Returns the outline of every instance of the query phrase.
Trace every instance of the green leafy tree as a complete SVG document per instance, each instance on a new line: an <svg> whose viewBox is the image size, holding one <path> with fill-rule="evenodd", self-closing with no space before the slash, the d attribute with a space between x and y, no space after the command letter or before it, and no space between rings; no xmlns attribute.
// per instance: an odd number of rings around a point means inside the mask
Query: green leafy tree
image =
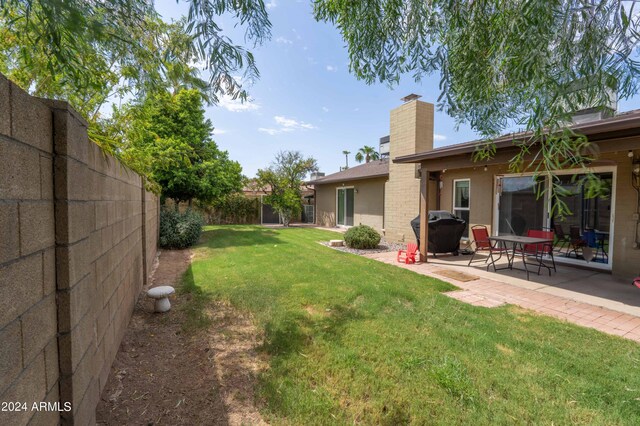
<svg viewBox="0 0 640 426"><path fill-rule="evenodd" d="M149 34L162 38L162 32L157 31L159 16L151 0L0 0L0 14L3 31L15 42L6 52L15 60L23 60L23 66L30 67L29 57L38 56L38 62L45 61L46 74L37 76L43 79L69 80L78 89L85 89L101 84L92 61L98 59L110 65L115 57L114 69L118 69L122 78L143 81L147 84L163 83L165 75L150 72L146 64L150 56L156 62L168 59L166 52L149 49ZM205 66L214 95L225 93L237 97L247 97L240 80L233 77L239 75L250 80L259 76L253 55L243 47L234 44L217 22L221 15L229 15L245 29L245 40L254 47L269 38L271 25L263 1L249 0L175 0L189 3L188 15L179 22L184 34L188 35L195 61Z"/></svg>
<svg viewBox="0 0 640 426"><path fill-rule="evenodd" d="M282 151L277 154L274 162L266 169L260 169L257 173L257 183L268 195L264 197L264 202L272 206L275 211L279 213L282 218L284 226L288 227L292 219L300 214L302 207L302 195L301 188L303 180L308 173L318 170L317 161L311 157L306 158L298 151Z"/></svg>
<svg viewBox="0 0 640 426"><path fill-rule="evenodd" d="M458 121L468 123L485 137L485 143L479 145L475 159L491 158L495 151L492 139L509 128L520 127L530 135L513 143L522 150L511 162L512 171L532 170L539 174L546 174L568 166L585 168L595 156L586 138L565 129L575 110L587 107L606 109L613 91L623 100L637 93L640 64L635 53L640 37L638 29L640 17L634 9L635 3L616 0L483 0L479 1L411 0L314 0L315 18L336 24L347 44L351 72L368 83L379 81L395 85L403 74L410 74L416 80L437 71L441 74L439 107ZM585 184L597 187L597 178L588 173Z"/></svg>
<svg viewBox="0 0 640 426"><path fill-rule="evenodd" d="M358 150L355 156L356 161L360 163L364 161L367 163L373 160L379 160L380 157L378 152L376 151L374 147L368 146L364 146Z"/></svg>
<svg viewBox="0 0 640 426"><path fill-rule="evenodd" d="M205 119L202 96L198 90L186 89L173 94L167 91L151 94L142 103L129 105L120 110L116 110L111 125L111 133L120 135L118 151L125 162L138 172L147 176L160 186L162 196L173 199L177 203L183 201L191 202L194 198L206 203L213 202L230 193L240 191L242 186L241 166L236 162L230 160L226 151L219 150L212 138L213 127L209 119Z"/></svg>

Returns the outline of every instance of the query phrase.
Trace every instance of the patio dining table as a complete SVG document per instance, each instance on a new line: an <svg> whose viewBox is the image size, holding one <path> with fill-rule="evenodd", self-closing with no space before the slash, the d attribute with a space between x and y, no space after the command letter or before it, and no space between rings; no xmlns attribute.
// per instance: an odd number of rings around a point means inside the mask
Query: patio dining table
<svg viewBox="0 0 640 426"><path fill-rule="evenodd" d="M504 235L500 236L490 236L489 240L496 243L504 248L507 254L508 266L496 269L495 262L492 257L492 264L495 270L514 269L526 271L527 277L529 281L529 272L528 264L526 259L527 255L533 255L536 261L534 265L538 267L538 276L542 267L547 268L550 276L552 268L544 263L542 258L545 253L544 247L553 247L554 240L546 238L511 235ZM520 268L514 268L513 264L517 252L521 253L524 269ZM525 251L525 246L529 247L534 246L536 251ZM552 249L547 252L553 263L553 251ZM512 247L507 247L509 243ZM508 254L511 250L511 255Z"/></svg>

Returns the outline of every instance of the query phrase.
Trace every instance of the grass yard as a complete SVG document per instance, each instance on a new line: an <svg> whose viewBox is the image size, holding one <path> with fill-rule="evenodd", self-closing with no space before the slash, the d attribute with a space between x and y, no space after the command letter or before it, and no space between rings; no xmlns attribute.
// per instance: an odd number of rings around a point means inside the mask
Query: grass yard
<svg viewBox="0 0 640 426"><path fill-rule="evenodd" d="M224 299L243 311L249 311L266 337L262 349L269 357L270 369L260 377L259 394L264 402L263 414L268 421L278 424L402 424L411 422L426 424L640 424L640 346L632 342L527 312L512 306L490 309L470 306L439 294L455 287L406 270L331 249L316 243L337 237L334 233L308 228L268 229L256 226L207 227L182 287L195 296L188 306L192 326L207 326L200 309L211 299Z"/></svg>

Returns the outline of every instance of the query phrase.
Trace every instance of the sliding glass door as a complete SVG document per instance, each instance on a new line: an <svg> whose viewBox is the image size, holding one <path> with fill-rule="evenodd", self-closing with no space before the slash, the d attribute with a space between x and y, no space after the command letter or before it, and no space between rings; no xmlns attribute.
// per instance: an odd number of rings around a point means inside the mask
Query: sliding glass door
<svg viewBox="0 0 640 426"><path fill-rule="evenodd" d="M354 188L339 188L337 191L337 224L344 226L353 226L354 222Z"/></svg>
<svg viewBox="0 0 640 426"><path fill-rule="evenodd" d="M562 188L564 193L554 198L553 215L550 226L560 235L566 234L568 243L559 249L569 258L584 259L582 247L590 247L594 257L591 261L600 264L610 264L609 248L612 213L612 195L613 176L612 172L595 173L604 185L603 196L592 198L587 197L586 190L581 183L582 174L557 176L558 182ZM557 204L561 202L570 210L570 214L562 216L557 214L558 208Z"/></svg>
<svg viewBox="0 0 640 426"><path fill-rule="evenodd" d="M494 227L496 235L527 235L528 230L553 229L556 235L556 260L584 264L592 251L594 258L589 260L590 266L610 269L612 254L611 248L613 219L615 167L601 167L594 170L604 184L603 195L590 199L582 181L584 173L572 171L560 171L554 178L563 191L550 198L551 177L547 177L535 179L530 175L496 176L496 189ZM570 213L560 216L558 212L559 203L566 205Z"/></svg>
<svg viewBox="0 0 640 426"><path fill-rule="evenodd" d="M497 200L498 206L498 235L525 235L529 229L541 229L546 226L546 217L545 200L544 196L539 197L538 192L543 189L543 183L535 181L532 176L520 176L516 177L500 177L498 183L500 190Z"/></svg>

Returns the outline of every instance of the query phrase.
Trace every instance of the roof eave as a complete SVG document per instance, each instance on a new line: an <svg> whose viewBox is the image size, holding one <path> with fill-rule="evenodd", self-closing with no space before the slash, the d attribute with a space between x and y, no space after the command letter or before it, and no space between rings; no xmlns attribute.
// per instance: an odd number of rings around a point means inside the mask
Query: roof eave
<svg viewBox="0 0 640 426"><path fill-rule="evenodd" d="M640 131L640 114L631 114L633 115L612 118L595 122L584 123L572 126L572 130L583 134L587 136L591 135L604 134L636 128ZM483 141L477 140L448 147L444 147L436 150L428 151L394 158L392 163L419 163L426 160L447 157L456 155L469 154L475 151L477 145ZM513 141L524 139L532 134L526 132L510 134L501 136L493 140L497 149L513 146Z"/></svg>
<svg viewBox="0 0 640 426"><path fill-rule="evenodd" d="M339 179L320 180L308 182L307 184L312 185L319 185L336 183L343 182L361 180L365 180L384 177L388 177L390 173L387 173L364 176L356 177L351 177Z"/></svg>

